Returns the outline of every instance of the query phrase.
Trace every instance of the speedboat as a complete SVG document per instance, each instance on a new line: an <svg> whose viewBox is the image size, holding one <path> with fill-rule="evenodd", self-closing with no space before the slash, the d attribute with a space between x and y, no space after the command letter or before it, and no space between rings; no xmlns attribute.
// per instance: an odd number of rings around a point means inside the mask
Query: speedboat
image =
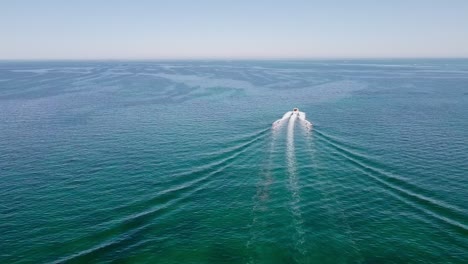
<svg viewBox="0 0 468 264"><path fill-rule="evenodd" d="M298 108L293 108L293 110L291 116L297 115L296 116L297 118L303 122L306 127L310 128L312 125L313 124L306 120L306 114L304 112L300 112Z"/></svg>

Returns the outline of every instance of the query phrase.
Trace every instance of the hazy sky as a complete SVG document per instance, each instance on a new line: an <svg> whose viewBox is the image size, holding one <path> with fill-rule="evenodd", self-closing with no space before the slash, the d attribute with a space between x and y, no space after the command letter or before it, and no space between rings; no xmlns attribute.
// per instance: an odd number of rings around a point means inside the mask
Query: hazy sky
<svg viewBox="0 0 468 264"><path fill-rule="evenodd" d="M168 0L164 1L126 0L78 0L74 1L58 0L0 0L0 59L132 59L207 58L302 58L397 57L468 57L468 0L345 0L341 1L287 0Z"/></svg>

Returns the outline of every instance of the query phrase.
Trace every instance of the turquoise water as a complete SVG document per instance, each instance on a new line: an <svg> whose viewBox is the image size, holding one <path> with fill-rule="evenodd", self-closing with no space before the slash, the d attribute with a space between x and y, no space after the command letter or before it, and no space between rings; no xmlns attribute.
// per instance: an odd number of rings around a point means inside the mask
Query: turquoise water
<svg viewBox="0 0 468 264"><path fill-rule="evenodd" d="M188 61L130 62L0 62L0 263L98 262L155 263L468 263L468 60L337 60L333 61ZM294 107L299 107L315 125L310 132L297 122L272 131L271 124Z"/></svg>

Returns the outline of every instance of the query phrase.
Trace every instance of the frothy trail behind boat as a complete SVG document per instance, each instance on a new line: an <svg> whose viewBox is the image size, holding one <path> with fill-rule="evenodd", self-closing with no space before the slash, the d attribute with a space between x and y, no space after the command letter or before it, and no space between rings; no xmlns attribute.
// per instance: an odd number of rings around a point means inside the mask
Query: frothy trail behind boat
<svg viewBox="0 0 468 264"><path fill-rule="evenodd" d="M293 111L289 111L284 114L282 118L277 120L272 124L272 128L274 129L278 129L279 128L284 124L286 120L288 120L293 116L299 120L302 125L304 125L305 128L309 130L312 128L312 123L307 120L306 119L306 115L304 112L300 112L298 108L294 108Z"/></svg>

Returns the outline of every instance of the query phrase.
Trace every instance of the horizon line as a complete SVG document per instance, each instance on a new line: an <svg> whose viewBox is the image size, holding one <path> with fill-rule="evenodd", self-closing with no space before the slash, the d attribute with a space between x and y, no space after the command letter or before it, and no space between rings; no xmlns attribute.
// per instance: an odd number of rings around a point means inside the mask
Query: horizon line
<svg viewBox="0 0 468 264"><path fill-rule="evenodd" d="M420 59L424 60L451 59L459 60L468 59L468 56L446 57L429 57L431 56L424 57L420 56L410 57L387 57L383 56L381 57L305 57L301 58L297 57L241 57L237 58L225 57L190 57L182 58L184 57L161 58L18 58L6 59L0 58L0 62L17 62L24 61L22 62L35 61L297 61L330 60L403 60Z"/></svg>

